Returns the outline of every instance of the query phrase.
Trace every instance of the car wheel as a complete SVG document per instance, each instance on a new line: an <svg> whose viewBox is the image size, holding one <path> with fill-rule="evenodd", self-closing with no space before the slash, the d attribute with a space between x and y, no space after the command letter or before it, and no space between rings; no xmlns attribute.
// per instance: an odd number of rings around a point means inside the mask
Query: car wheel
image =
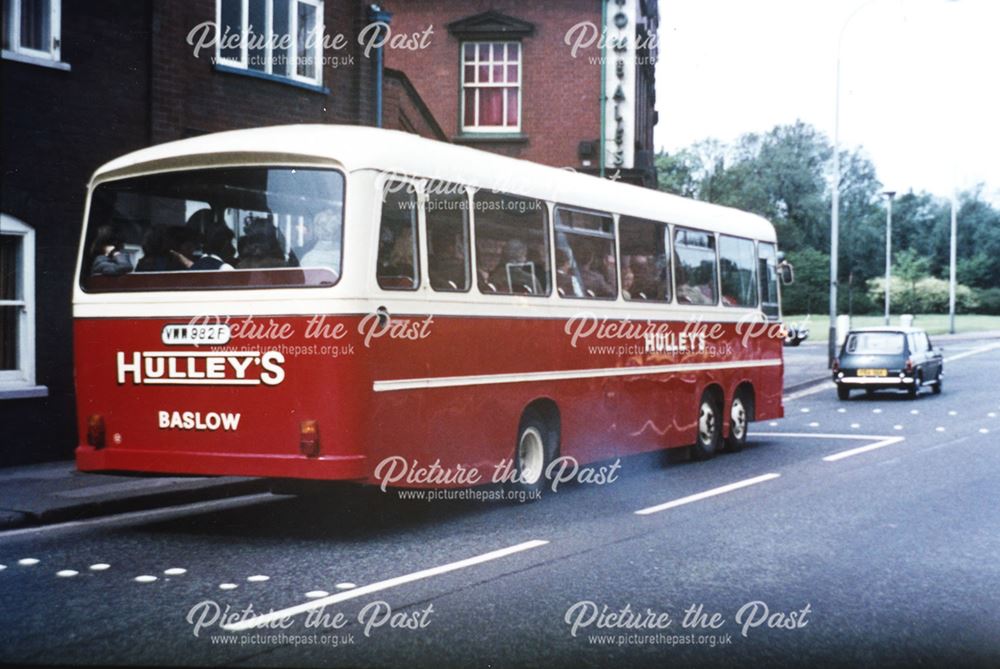
<svg viewBox="0 0 1000 669"><path fill-rule="evenodd" d="M850 394L850 388L841 385L837 387L837 391L838 399L844 401L849 400Z"/></svg>
<svg viewBox="0 0 1000 669"><path fill-rule="evenodd" d="M918 376L914 378L914 382L907 388L907 392L910 399L915 398L922 382L921 378Z"/></svg>
<svg viewBox="0 0 1000 669"><path fill-rule="evenodd" d="M933 387L932 393L936 395L942 393L942 385L943 381L940 375L939 375Z"/></svg>
<svg viewBox="0 0 1000 669"><path fill-rule="evenodd" d="M739 393L734 398L730 407L730 427L729 434L725 440L725 446L727 451L732 452L737 452L741 451L746 443L748 434L748 427L750 416L749 407L743 394Z"/></svg>
<svg viewBox="0 0 1000 669"><path fill-rule="evenodd" d="M699 407L697 429L697 440L690 450L693 460L706 460L712 458L718 450L721 434L722 422L720 408L714 397L706 392L702 397Z"/></svg>

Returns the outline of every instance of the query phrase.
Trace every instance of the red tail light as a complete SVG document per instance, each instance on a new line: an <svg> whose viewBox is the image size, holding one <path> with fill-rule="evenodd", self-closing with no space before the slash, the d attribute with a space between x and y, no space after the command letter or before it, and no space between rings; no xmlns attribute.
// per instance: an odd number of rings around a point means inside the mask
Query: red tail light
<svg viewBox="0 0 1000 669"><path fill-rule="evenodd" d="M103 448L105 445L105 434L106 436L105 422L103 416L95 414L88 417L87 444L95 448Z"/></svg>
<svg viewBox="0 0 1000 669"><path fill-rule="evenodd" d="M318 424L318 420L306 420L301 422L300 427L300 452L307 457L317 457L320 452L320 440Z"/></svg>
<svg viewBox="0 0 1000 669"><path fill-rule="evenodd" d="M908 358L906 361L905 368L905 372L908 374L913 372L913 360Z"/></svg>
<svg viewBox="0 0 1000 669"><path fill-rule="evenodd" d="M834 358L832 366L832 371L835 373L839 372L840 369L839 360L838 358Z"/></svg>

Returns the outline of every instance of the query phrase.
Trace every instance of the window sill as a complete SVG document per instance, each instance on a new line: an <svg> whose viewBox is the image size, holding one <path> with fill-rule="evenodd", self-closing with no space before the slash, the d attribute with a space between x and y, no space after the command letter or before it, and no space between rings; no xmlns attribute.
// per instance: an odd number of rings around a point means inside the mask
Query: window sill
<svg viewBox="0 0 1000 669"><path fill-rule="evenodd" d="M275 75L248 69L215 63L213 68L218 72L239 75L259 79L306 90L326 95L330 94L329 88L320 85L303 82L283 76Z"/></svg>
<svg viewBox="0 0 1000 669"><path fill-rule="evenodd" d="M452 141L457 144L492 143L527 143L529 138L524 133L462 133L453 137Z"/></svg>
<svg viewBox="0 0 1000 669"><path fill-rule="evenodd" d="M0 400L18 399L41 398L48 396L48 388L45 386L29 385L17 386L4 386L0 385Z"/></svg>
<svg viewBox="0 0 1000 669"><path fill-rule="evenodd" d="M2 52L2 59L64 71L71 71L71 67L69 63L64 62L42 57L31 56L4 49Z"/></svg>

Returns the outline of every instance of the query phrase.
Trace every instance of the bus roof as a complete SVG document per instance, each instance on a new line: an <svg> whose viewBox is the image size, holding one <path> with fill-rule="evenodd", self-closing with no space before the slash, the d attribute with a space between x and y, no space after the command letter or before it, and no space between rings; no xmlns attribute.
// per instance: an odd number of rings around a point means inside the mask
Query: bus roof
<svg viewBox="0 0 1000 669"><path fill-rule="evenodd" d="M162 144L127 154L104 165L95 172L92 183L153 171L202 167L216 163L231 164L227 157L250 161L297 161L338 164L350 173L366 169L475 186L585 208L679 224L767 241L776 240L772 223L755 214L635 186L450 143L427 139L405 132L361 126L316 124L277 126L223 132Z"/></svg>

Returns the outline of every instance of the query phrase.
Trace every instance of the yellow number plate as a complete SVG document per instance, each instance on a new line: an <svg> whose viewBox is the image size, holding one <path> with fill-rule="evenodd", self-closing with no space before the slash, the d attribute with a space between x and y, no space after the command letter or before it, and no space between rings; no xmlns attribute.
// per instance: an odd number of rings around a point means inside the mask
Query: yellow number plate
<svg viewBox="0 0 1000 669"><path fill-rule="evenodd" d="M887 369L859 369L857 372L857 376L862 377L887 377Z"/></svg>

